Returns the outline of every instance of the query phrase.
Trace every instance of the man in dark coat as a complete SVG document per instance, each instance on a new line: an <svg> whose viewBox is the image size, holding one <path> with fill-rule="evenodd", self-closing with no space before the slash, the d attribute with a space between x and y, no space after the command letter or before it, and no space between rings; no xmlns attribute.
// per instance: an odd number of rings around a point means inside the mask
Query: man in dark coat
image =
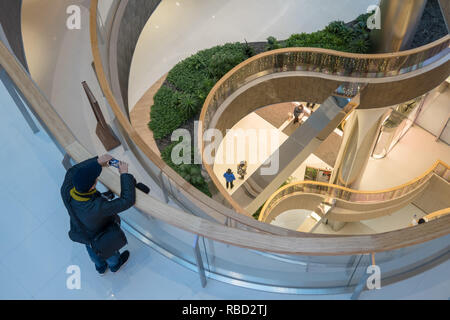
<svg viewBox="0 0 450 320"><path fill-rule="evenodd" d="M294 114L294 119L293 123L297 123L299 122L299 118L302 113L303 113L304 109L303 105L301 104L295 106L293 114Z"/></svg>
<svg viewBox="0 0 450 320"><path fill-rule="evenodd" d="M119 198L109 201L103 197L95 188L103 166L109 166L108 161L114 158L107 154L102 156L89 159L75 165L67 171L61 190L61 195L66 208L71 208L71 212L76 216L91 239L101 232L110 224L116 222L120 222L119 213L126 210L134 205L135 201L135 185L136 181L132 175L128 173L128 165L124 162L119 162L119 169L121 184L121 193ZM105 260L99 257L94 251L90 245L90 240L83 236L87 234L80 231L78 225L71 216L71 230L69 234L72 240L86 244L87 251L92 261L95 263L96 269L100 274L104 274L107 270L108 266L112 272L117 272L120 268L129 258L129 250L125 250L121 255L118 251L110 257Z"/></svg>

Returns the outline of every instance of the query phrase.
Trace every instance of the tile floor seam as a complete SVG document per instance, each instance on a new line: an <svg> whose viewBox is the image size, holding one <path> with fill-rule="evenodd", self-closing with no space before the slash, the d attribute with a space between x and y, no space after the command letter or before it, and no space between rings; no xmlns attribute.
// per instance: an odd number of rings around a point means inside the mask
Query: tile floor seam
<svg viewBox="0 0 450 320"><path fill-rule="evenodd" d="M43 224L42 223L37 226L36 226L34 230L30 231L25 237L14 246L4 252L3 256L6 260L6 257L10 255L22 245L29 237L43 226ZM4 260L0 258L0 262L4 262Z"/></svg>
<svg viewBox="0 0 450 320"><path fill-rule="evenodd" d="M21 245L16 248L17 249L28 239L36 233L42 228L50 235L50 237L54 239L55 240L55 244L59 244L58 238L48 231L42 223L37 229L32 232L22 241ZM50 277L53 278L60 271L58 270ZM22 281L16 276L19 282L23 287ZM12 274L16 275L15 271L12 271ZM35 296L35 293L33 292L30 293L34 296ZM10 255L15 254L12 252L8 254ZM74 256L78 256L81 252L77 254ZM40 288L39 288L35 291L38 292ZM44 282L46 283L50 282L48 281L50 280L46 281ZM64 248L63 245L62 248Z"/></svg>
<svg viewBox="0 0 450 320"><path fill-rule="evenodd" d="M14 278L17 286L20 286L29 296L33 298L33 294L31 293L29 289L22 285L22 284L14 273L15 272L12 272L10 268L6 265L0 261L0 265L10 273Z"/></svg>

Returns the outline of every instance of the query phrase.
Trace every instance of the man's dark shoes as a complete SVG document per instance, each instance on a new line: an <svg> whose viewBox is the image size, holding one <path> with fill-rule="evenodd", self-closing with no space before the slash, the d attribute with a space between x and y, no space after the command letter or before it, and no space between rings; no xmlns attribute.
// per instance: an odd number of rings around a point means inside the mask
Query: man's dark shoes
<svg viewBox="0 0 450 320"><path fill-rule="evenodd" d="M130 255L129 251L127 250L122 253L121 254L119 260L119 265L114 268L112 268L110 267L111 272L115 273L116 272L126 263Z"/></svg>
<svg viewBox="0 0 450 320"><path fill-rule="evenodd" d="M108 267L105 263L105 266L100 268L98 268L96 267L97 272L102 276L105 274L108 268Z"/></svg>

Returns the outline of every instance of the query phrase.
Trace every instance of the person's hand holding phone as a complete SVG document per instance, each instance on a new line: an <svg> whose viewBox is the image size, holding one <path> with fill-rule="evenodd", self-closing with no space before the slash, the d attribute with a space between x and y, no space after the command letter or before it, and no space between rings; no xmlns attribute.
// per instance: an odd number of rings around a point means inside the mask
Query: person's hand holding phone
<svg viewBox="0 0 450 320"><path fill-rule="evenodd" d="M119 172L120 174L127 173L128 173L128 164L126 162L120 161L119 162Z"/></svg>
<svg viewBox="0 0 450 320"><path fill-rule="evenodd" d="M105 155L99 156L97 160L99 164L103 167L110 165L107 163L114 158L112 156L108 154L103 154Z"/></svg>

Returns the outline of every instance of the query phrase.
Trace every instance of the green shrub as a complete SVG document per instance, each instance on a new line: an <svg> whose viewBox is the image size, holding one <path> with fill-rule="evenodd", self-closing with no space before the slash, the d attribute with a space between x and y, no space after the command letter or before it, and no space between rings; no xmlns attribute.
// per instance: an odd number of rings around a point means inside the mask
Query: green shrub
<svg viewBox="0 0 450 320"><path fill-rule="evenodd" d="M361 53L368 53L371 49L371 45L369 39L369 30L366 25L367 19L371 15L369 14L359 15L352 25L348 25L341 21L334 21L329 24L322 30L307 34L308 33L292 34L286 41L284 47L315 47L329 49L346 52ZM283 47L278 41L273 37L269 37L268 40L267 50L271 50L276 48Z"/></svg>
<svg viewBox="0 0 450 320"><path fill-rule="evenodd" d="M165 137L169 133L178 128L187 118L185 113L179 106L179 93L176 92L167 87L163 86L156 94L154 98L154 104L151 110L151 122L149 123L149 127L153 132L155 139L159 139Z"/></svg>
<svg viewBox="0 0 450 320"><path fill-rule="evenodd" d="M211 197L211 194L208 187L207 183L201 174L201 166L197 164L181 164L177 165L172 162L171 156L173 148L181 141L177 141L172 143L164 149L161 153L161 157L165 163L166 163L189 183L205 194ZM191 163L193 163L194 157L194 153L192 149L191 158ZM180 151L180 157L183 157L182 151Z"/></svg>
<svg viewBox="0 0 450 320"><path fill-rule="evenodd" d="M170 70L168 74L167 81L179 90L186 92L196 92L199 88L199 84L201 84L204 80L208 78L207 67L207 62L203 61L201 56L194 55L188 58L177 64L174 68Z"/></svg>
<svg viewBox="0 0 450 320"><path fill-rule="evenodd" d="M181 164L179 167L179 171L181 176L187 181L193 185L198 185L205 181L201 174L201 170L199 166L192 165L186 164Z"/></svg>
<svg viewBox="0 0 450 320"><path fill-rule="evenodd" d="M342 21L333 21L323 30L330 33L340 34L344 32L346 28L346 26L344 22Z"/></svg>
<svg viewBox="0 0 450 320"><path fill-rule="evenodd" d="M209 74L212 79L219 79L223 76L234 67L243 61L247 59L243 51L223 51L217 52L213 55L211 57L209 61L208 70Z"/></svg>
<svg viewBox="0 0 450 320"><path fill-rule="evenodd" d="M278 49L283 47L282 46L275 37L271 36L267 38L267 41L268 43L266 47L266 51L267 51Z"/></svg>
<svg viewBox="0 0 450 320"><path fill-rule="evenodd" d="M239 43L229 43L222 46L217 46L209 49L203 50L183 60L171 69L166 80L170 86L163 85L156 94L154 100L154 104L151 109L151 120L148 127L153 131L154 139L160 139L167 136L197 114L199 113L208 94L216 82L235 66L248 58L248 54L253 54L252 49L248 45Z"/></svg>
<svg viewBox="0 0 450 320"><path fill-rule="evenodd" d="M193 93L201 92L205 89L203 84L205 80L212 80L216 82L228 72L232 68L248 58L253 51L247 45L239 43L227 43L227 44L203 50L179 62L175 67L171 69L166 80L182 91Z"/></svg>
<svg viewBox="0 0 450 320"><path fill-rule="evenodd" d="M252 47L246 42L243 46L245 56L249 58L250 57L254 56L255 55L255 51L253 47Z"/></svg>
<svg viewBox="0 0 450 320"><path fill-rule="evenodd" d="M324 31L319 31L309 34L304 33L300 34L293 34L286 42L286 47L315 47L320 48L331 49L341 51L347 51L346 43L343 37L336 34Z"/></svg>
<svg viewBox="0 0 450 320"><path fill-rule="evenodd" d="M187 93L185 93L179 95L179 105L183 113L186 114L187 118L189 118L196 114L201 108L202 105L199 103L199 99L195 95Z"/></svg>
<svg viewBox="0 0 450 320"><path fill-rule="evenodd" d="M370 45L370 41L363 38L359 38L354 40L350 43L350 48L351 52L356 53L365 53L369 50L371 43Z"/></svg>
<svg viewBox="0 0 450 320"><path fill-rule="evenodd" d="M372 12L362 14L358 16L355 20L357 23L363 23L365 26L367 23L367 21L370 16L376 11L374 10L370 11Z"/></svg>
<svg viewBox="0 0 450 320"><path fill-rule="evenodd" d="M260 206L254 214L252 214L252 217L256 220L260 219L259 218L259 216L263 207L265 204L264 202L264 204Z"/></svg>

